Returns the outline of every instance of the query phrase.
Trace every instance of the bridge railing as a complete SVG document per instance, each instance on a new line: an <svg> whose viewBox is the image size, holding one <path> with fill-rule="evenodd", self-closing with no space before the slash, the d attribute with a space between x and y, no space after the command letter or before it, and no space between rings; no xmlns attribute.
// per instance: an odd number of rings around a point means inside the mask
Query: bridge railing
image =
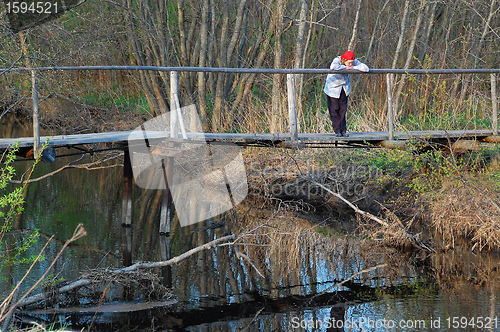
<svg viewBox="0 0 500 332"><path fill-rule="evenodd" d="M287 74L287 83L289 126L289 132L293 141L298 141L298 127L296 101L295 74L320 74L347 73L357 75L386 75L388 114L387 113L389 141L394 139L394 114L392 98L392 78L394 74L424 75L455 74L477 74L490 75L492 110L492 132L493 136L498 136L498 120L497 75L500 74L500 69L371 69L367 72L361 72L354 70L343 70L337 71L329 69L278 69L256 68L226 68L204 67L167 67L145 66L70 66L66 67L11 68L5 69L0 69L0 76L8 72L17 71L28 71L32 73L33 122L34 134L34 151L36 156L39 150L40 144L39 110L38 105L37 71L83 71L106 70L132 71L141 70L171 72L171 102L174 101L174 107L177 107L175 102L178 98L178 72L232 73L275 74ZM171 132L177 132L176 127L177 122L176 118L177 112L171 112L172 119Z"/></svg>

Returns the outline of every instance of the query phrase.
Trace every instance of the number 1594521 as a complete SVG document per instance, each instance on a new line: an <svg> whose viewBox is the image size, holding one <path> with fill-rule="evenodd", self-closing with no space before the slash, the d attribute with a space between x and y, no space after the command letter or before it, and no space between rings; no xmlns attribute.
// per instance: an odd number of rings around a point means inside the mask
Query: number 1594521
<svg viewBox="0 0 500 332"><path fill-rule="evenodd" d="M31 2L21 1L19 2L16 1L12 2L6 2L6 8L7 14L24 14L28 13L37 14L56 14L58 11L58 6L57 2Z"/></svg>
<svg viewBox="0 0 500 332"><path fill-rule="evenodd" d="M463 317L447 317L446 322L447 328L460 329L474 328L485 329L494 329L498 328L498 324L499 322L497 317L475 317L471 318Z"/></svg>

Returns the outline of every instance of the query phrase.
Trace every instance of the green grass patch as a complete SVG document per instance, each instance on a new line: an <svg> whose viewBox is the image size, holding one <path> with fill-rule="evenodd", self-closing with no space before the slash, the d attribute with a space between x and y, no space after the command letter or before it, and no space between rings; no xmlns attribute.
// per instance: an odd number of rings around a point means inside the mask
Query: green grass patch
<svg viewBox="0 0 500 332"><path fill-rule="evenodd" d="M142 94L128 94L114 93L112 94L104 92L95 93L91 92L84 95L82 99L85 103L97 107L112 108L116 108L122 111L144 114L150 113L149 105L146 97Z"/></svg>

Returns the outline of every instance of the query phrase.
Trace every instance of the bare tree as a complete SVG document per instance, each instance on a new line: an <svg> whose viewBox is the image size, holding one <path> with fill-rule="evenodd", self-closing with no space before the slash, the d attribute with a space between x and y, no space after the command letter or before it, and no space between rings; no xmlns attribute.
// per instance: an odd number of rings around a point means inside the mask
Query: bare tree
<svg viewBox="0 0 500 332"><path fill-rule="evenodd" d="M295 55L294 68L302 68L305 61L306 47L307 40L305 39L306 27L306 21L308 9L307 0L302 0L300 10L298 26L298 30L296 40ZM298 112L302 114L302 101L303 79L303 75L296 75L295 79L297 86L297 92L296 101L297 99Z"/></svg>
<svg viewBox="0 0 500 332"><path fill-rule="evenodd" d="M282 114L281 106L282 80L283 75L274 73L272 83L272 108L271 106L270 129L271 133L276 133L280 131ZM284 4L283 0L278 0L275 4L275 13L274 20L276 21L275 26L274 61L274 68L282 68L282 42L284 26L283 18Z"/></svg>
<svg viewBox="0 0 500 332"><path fill-rule="evenodd" d="M365 62L369 62L370 57L372 48L374 43L375 37L377 35L380 18L386 7L391 0L386 0L386 1L378 13L375 22L372 34L368 48L366 53Z"/></svg>
<svg viewBox="0 0 500 332"><path fill-rule="evenodd" d="M416 23L414 27L413 33L408 50L406 60L403 69L409 69L414 56L414 51L416 42L423 16L424 10L427 0L422 0L421 3L419 12ZM397 115L398 112L400 96L404 86L407 76L405 73L401 77L395 97L394 105L394 109Z"/></svg>
<svg viewBox="0 0 500 332"><path fill-rule="evenodd" d="M207 64L208 42L208 38L209 0L203 0L202 7L201 24L200 39L201 39L199 62L199 67L205 67ZM208 129L208 115L206 101L206 88L205 73L199 71L198 76L198 101L200 117L204 131Z"/></svg>
<svg viewBox="0 0 500 332"><path fill-rule="evenodd" d="M358 25L362 1L363 0L358 0L357 8L352 31L352 35L350 41L348 45L348 50L353 50L355 46L355 42L357 37Z"/></svg>

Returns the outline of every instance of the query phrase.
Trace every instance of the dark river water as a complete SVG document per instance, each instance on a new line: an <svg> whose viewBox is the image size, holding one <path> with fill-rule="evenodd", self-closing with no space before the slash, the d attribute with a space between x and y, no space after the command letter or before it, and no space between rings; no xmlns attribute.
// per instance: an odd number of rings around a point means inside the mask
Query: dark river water
<svg viewBox="0 0 500 332"><path fill-rule="evenodd" d="M81 309L55 315L48 311L28 312L30 318L50 320L66 319L66 324L78 328L92 326L91 330L230 331L500 331L499 256L495 253L478 255L458 249L438 254L402 253L392 249L378 247L342 230L352 228L347 220L327 235L310 235L318 227L312 222L293 218L293 213L284 209L268 223L274 227L284 226L278 233L271 226L268 234L263 234L275 247L238 246L265 276L261 277L249 263L239 255L233 246L223 246L196 254L172 267L173 305L156 304L154 309L140 309L138 303L147 302L143 293L126 301L114 301L121 309L95 314ZM25 210L15 224L16 233L28 234L37 228L42 236L28 255L37 254L53 235L44 253L45 260L37 264L26 283L32 283L43 274L66 240L70 238L78 224L83 224L88 235L67 248L49 273L58 280L72 281L91 269L106 268L119 268L138 261L159 261L164 243L159 231L159 191L134 188L132 227L122 227L123 167L92 170L71 168L29 185L26 194ZM249 200L219 218L181 228L174 219L170 238L173 257L235 230L250 229L258 220L265 222L272 214ZM37 167L34 179L79 159L81 155L71 155ZM385 266L356 276L343 286L331 287L359 272L380 264ZM30 161L20 161L15 164L19 174L28 167ZM93 162L102 155L86 156L77 163ZM22 279L22 271L14 269L8 271L16 280ZM12 286L9 282L2 282L2 294ZM60 149L58 155L75 153L79 151ZM110 164L123 163L123 157L110 160ZM161 278L165 271L153 270ZM18 131L7 133L3 135L22 134ZM340 329L330 328L335 323Z"/></svg>

